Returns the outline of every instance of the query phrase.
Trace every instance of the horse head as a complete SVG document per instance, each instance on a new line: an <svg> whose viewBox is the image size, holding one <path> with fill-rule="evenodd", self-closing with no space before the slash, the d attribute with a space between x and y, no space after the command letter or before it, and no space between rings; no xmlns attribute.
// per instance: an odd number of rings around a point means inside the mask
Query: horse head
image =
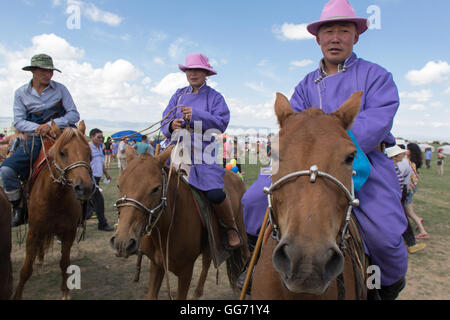
<svg viewBox="0 0 450 320"><path fill-rule="evenodd" d="M144 230L149 224L149 222L158 212L151 213L151 210L157 208L161 204L164 192L164 180L163 171L166 163L171 153L173 147L169 147L159 155L154 157L148 154L142 154L138 156L133 152L127 152L127 167L119 178L118 183L120 198L117 202L116 206L119 212L119 221L116 232L110 239L110 244L118 257L127 257L137 253Z"/></svg>
<svg viewBox="0 0 450 320"><path fill-rule="evenodd" d="M92 180L90 164L91 152L89 144L85 134L86 127L83 120L80 123L78 129L70 127L66 127L62 132L52 119L52 132L56 139L55 143L49 151L49 155L53 162L53 175L56 181L64 185L68 185L72 186L78 199L83 200L89 199L95 189L95 185Z"/></svg>
<svg viewBox="0 0 450 320"><path fill-rule="evenodd" d="M272 261L275 268L281 276L281 281L288 290L295 293L322 294L328 287L331 281L343 271L344 257L338 244L345 221L349 202L343 189L329 179L319 177L313 180L312 176L295 175L277 186L272 192L272 204L275 220L280 232L279 242L273 252ZM292 173L307 170L316 165L321 172L327 173L342 183L347 189L351 191L352 163L356 153L356 148L346 131L350 128L359 111L362 91L354 93L335 113L327 114L316 108L311 108L299 113L293 111L286 97L278 93L275 105L275 111L280 126L279 137L279 148L272 151L274 158L278 158L279 170L273 176L274 183Z"/></svg>

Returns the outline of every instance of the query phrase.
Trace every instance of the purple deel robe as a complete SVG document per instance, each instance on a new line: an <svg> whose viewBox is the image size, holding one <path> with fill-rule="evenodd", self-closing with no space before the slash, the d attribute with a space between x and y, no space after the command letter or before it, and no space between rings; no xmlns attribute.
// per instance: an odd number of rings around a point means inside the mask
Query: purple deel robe
<svg viewBox="0 0 450 320"><path fill-rule="evenodd" d="M398 91L391 74L378 65L359 58L353 53L344 63L344 70L334 75L326 76L322 75L321 68L307 75L296 88L290 102L293 109L298 112L313 106L317 107L328 113L335 111L356 91L363 90L361 110L354 122L352 129L358 143L368 158L371 165L371 172L366 184L355 194L360 201L360 206L352 210L358 222L365 245L366 252L370 257L372 265L379 265L381 272L381 284L386 286L396 282L406 275L408 260L407 252L402 236L407 226L407 221L401 203L401 193L393 162L384 154L375 148L383 142L389 145L395 144L395 140L390 132L399 103Z"/></svg>
<svg viewBox="0 0 450 320"><path fill-rule="evenodd" d="M267 167L260 170L257 180L250 186L241 199L241 203L243 207L244 226L247 233L256 237L258 236L263 222L265 213L268 205L267 195L263 191L264 187L270 187L272 182L271 167Z"/></svg>
<svg viewBox="0 0 450 320"><path fill-rule="evenodd" d="M203 134L207 130L212 129L216 129L223 133L227 128L230 118L230 112L223 96L205 83L197 93L192 93L192 87L190 86L184 88L178 89L171 99L166 109L163 113L163 117L166 116L173 107L181 105L192 108L192 115L189 126L193 129L196 121L201 121ZM213 164L208 164L203 157L200 164L196 164L191 168L189 176L189 184L203 191L224 188L224 178L225 171L215 160ZM215 140L212 136L210 141L204 141L201 132L197 133L191 132L192 163L196 162L193 157L194 149L194 135L196 135L197 141L202 141L202 156L205 148L209 147L206 152L210 154L212 158L216 159L216 150L211 148L211 145L215 145ZM162 128L163 134L170 139L172 134L169 130L169 124ZM176 118L184 118L181 112L181 108L177 108ZM176 112L172 111L171 115Z"/></svg>

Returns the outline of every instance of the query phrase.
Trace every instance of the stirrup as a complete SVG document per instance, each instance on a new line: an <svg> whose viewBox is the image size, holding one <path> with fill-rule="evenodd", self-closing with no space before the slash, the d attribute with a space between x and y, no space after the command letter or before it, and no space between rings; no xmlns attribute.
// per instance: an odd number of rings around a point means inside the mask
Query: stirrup
<svg viewBox="0 0 450 320"><path fill-rule="evenodd" d="M231 251L239 248L243 246L243 240L237 228L235 227L226 225L219 217L218 221L220 225L224 230L221 235L222 244L226 250ZM239 244L238 244L234 246L230 246L228 240L228 232L229 230L233 230L238 236L239 240Z"/></svg>

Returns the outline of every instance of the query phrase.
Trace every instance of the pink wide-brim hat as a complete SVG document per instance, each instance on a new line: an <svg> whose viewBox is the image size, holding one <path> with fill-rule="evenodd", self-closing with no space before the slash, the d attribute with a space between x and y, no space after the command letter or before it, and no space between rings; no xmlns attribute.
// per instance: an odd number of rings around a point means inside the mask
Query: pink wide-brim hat
<svg viewBox="0 0 450 320"><path fill-rule="evenodd" d="M316 37L320 27L324 24L332 22L344 21L353 22L356 24L358 34L362 34L367 30L370 23L368 19L364 18L357 18L355 12L348 0L331 0L323 8L320 20L307 25L307 30Z"/></svg>
<svg viewBox="0 0 450 320"><path fill-rule="evenodd" d="M185 65L183 65L179 64L178 66L180 70L184 72L189 69L203 69L207 71L209 76L214 75L218 74L217 73L212 67L209 63L209 59L204 55L199 53L194 53L188 55L185 60Z"/></svg>

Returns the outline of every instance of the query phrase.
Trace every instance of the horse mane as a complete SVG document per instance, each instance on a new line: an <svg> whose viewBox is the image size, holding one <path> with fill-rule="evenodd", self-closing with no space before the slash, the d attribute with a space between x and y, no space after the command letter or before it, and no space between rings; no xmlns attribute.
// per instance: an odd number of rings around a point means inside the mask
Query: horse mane
<svg viewBox="0 0 450 320"><path fill-rule="evenodd" d="M322 110L316 107L312 107L302 111L300 114L311 117L315 117L320 116L325 114L326 113Z"/></svg>
<svg viewBox="0 0 450 320"><path fill-rule="evenodd" d="M52 149L57 150L59 150L73 139L75 138L79 139L85 143L86 145L90 145L87 139L78 129L70 127L66 127L61 134L57 139L54 144Z"/></svg>

